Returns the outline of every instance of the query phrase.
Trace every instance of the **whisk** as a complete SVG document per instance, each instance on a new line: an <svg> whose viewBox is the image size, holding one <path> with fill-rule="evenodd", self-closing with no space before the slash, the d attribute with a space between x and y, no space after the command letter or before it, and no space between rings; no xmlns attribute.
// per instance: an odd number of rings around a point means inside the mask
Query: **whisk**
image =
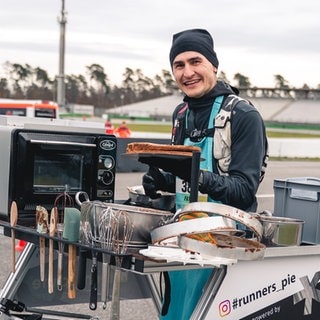
<svg viewBox="0 0 320 320"><path fill-rule="evenodd" d="M111 320L120 320L120 295L121 273L120 268L122 264L123 255L127 252L127 248L132 236L134 227L133 223L131 222L130 215L124 210L118 210L113 213L111 221L112 237L112 250L115 254L116 267L114 271L114 276L112 296L111 309Z"/></svg>
<svg viewBox="0 0 320 320"><path fill-rule="evenodd" d="M95 206L94 210L89 212L89 216L88 216L90 228L89 233L89 238L91 241L92 249L93 247L92 254L92 261L90 273L91 273L91 284L90 295L89 308L92 310L96 310L97 306L97 276L98 272L97 265L97 251L93 249L99 246L99 241L100 243L99 236L99 212Z"/></svg>
<svg viewBox="0 0 320 320"><path fill-rule="evenodd" d="M74 203L73 198L68 194L68 190L69 188L66 184L66 191L65 191L62 193L57 195L54 202L54 208L55 206L58 210L58 223L62 223L63 225L64 217L64 208L69 207L74 207Z"/></svg>
<svg viewBox="0 0 320 320"><path fill-rule="evenodd" d="M73 207L74 203L72 197L65 191L57 196L54 202L54 207L57 208L58 212L57 227L57 235L60 240L62 240L64 227L64 209L67 207ZM57 289L62 292L62 278L63 260L64 246L64 242L60 241L58 243L59 252L58 253L58 263L57 284ZM68 189L67 185L65 189Z"/></svg>
<svg viewBox="0 0 320 320"><path fill-rule="evenodd" d="M80 242L91 246L92 261L90 273L91 275L91 283L89 309L94 310L97 308L97 251L95 248L102 248L111 252L112 246L112 233L111 222L113 211L108 207L101 203L94 205L88 202L83 202L81 206L80 233ZM103 307L106 308L107 298L108 294L107 290L109 281L108 276L109 275L108 254L103 253L102 283L101 292L101 296L103 303ZM80 283L83 288L85 283ZM102 206L103 210L100 210Z"/></svg>
<svg viewBox="0 0 320 320"><path fill-rule="evenodd" d="M112 240L113 242L113 230L112 225L114 218L115 220L114 213L113 209L109 207L102 211L100 218L99 227L99 231L101 248L107 251L111 252L113 245ZM103 309L106 309L106 304L108 299L109 293L110 266L109 262L109 258L108 254L104 253L102 255L102 278L101 295L101 299L103 303Z"/></svg>
<svg viewBox="0 0 320 320"><path fill-rule="evenodd" d="M91 236L91 228L89 220L90 208L90 204L83 202L81 205L80 226L79 235L79 242L84 245L89 245L92 243ZM84 289L86 285L86 272L87 256L88 250L82 247L79 248L78 266L77 275L78 275L77 286L80 290Z"/></svg>

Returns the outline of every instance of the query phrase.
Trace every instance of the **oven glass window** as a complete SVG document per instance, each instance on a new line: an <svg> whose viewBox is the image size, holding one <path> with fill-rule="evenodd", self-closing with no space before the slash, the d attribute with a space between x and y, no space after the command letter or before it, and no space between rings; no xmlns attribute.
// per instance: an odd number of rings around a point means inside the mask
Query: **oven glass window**
<svg viewBox="0 0 320 320"><path fill-rule="evenodd" d="M33 186L34 192L41 193L49 193L77 191L81 191L82 189L84 156L80 154L67 154L63 153L59 154L35 154L34 165Z"/></svg>

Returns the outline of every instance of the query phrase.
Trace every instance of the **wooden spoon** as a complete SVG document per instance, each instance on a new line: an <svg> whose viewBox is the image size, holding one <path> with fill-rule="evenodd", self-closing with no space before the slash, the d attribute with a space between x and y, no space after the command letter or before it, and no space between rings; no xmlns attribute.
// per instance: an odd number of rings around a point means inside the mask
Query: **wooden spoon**
<svg viewBox="0 0 320 320"><path fill-rule="evenodd" d="M12 228L11 231L11 239L12 253L11 255L12 269L13 274L15 271L15 231L13 228L16 226L18 218L18 212L17 205L15 201L13 201L11 205L10 214L10 224Z"/></svg>

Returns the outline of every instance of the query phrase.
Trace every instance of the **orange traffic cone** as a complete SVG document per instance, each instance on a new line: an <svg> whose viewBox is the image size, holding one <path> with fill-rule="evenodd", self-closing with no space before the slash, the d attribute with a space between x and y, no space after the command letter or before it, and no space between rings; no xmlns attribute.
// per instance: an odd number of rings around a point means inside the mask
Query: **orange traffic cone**
<svg viewBox="0 0 320 320"><path fill-rule="evenodd" d="M18 244L15 246L15 250L19 252L21 252L24 248L26 246L27 242L23 240L19 240Z"/></svg>

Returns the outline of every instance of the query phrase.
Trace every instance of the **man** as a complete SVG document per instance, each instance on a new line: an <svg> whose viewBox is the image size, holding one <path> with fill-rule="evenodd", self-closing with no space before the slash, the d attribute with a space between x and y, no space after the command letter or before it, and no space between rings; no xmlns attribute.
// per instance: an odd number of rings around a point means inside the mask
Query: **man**
<svg viewBox="0 0 320 320"><path fill-rule="evenodd" d="M217 74L219 62L215 51L212 36L204 29L193 29L174 34L169 57L173 75L178 86L185 94L184 103L176 107L173 117L172 143L177 144L199 146L201 150L201 157L205 160L200 162L199 189L200 193L199 200L214 201L233 206L243 210L256 211L257 204L255 195L263 176L267 158L267 141L264 123L258 111L247 101L238 97L238 90L217 79ZM188 319L192 313L206 281L209 275L207 269L202 272L170 272L171 289L171 302L168 314L164 319ZM146 194L152 197L157 197L157 190L176 191L176 201L177 209L183 207L189 198L184 195L188 192L186 187L190 181L190 170L182 165L177 165L176 161L163 161L158 167L150 166L149 171L143 176L143 184ZM179 302L174 301L180 295Z"/></svg>
<svg viewBox="0 0 320 320"><path fill-rule="evenodd" d="M113 132L116 136L117 137L123 138L127 138L131 136L131 131L127 125L125 121L123 121L120 126L116 128Z"/></svg>

